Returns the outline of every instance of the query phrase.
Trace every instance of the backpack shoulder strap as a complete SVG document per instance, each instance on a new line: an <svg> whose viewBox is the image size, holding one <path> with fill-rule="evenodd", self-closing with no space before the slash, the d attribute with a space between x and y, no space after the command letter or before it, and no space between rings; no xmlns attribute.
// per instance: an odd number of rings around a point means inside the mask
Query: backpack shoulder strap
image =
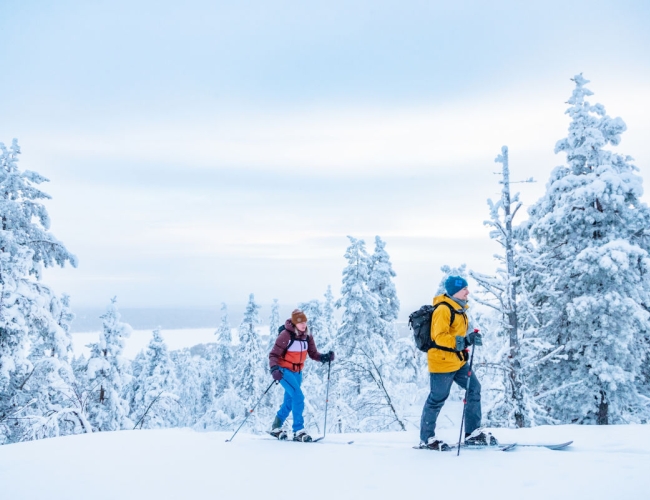
<svg viewBox="0 0 650 500"><path fill-rule="evenodd" d="M455 320L455 315L456 317L457 312L452 306L452 305L447 302L440 302L434 306L434 312L437 307L441 305L445 305L450 311L450 326L452 325Z"/></svg>
<svg viewBox="0 0 650 500"><path fill-rule="evenodd" d="M284 350L281 357L285 357L288 351L288 350L291 346L296 340L296 336L295 333L290 331L291 330L285 330L289 332L290 336L290 341L287 345L287 346Z"/></svg>
<svg viewBox="0 0 650 500"><path fill-rule="evenodd" d="M441 346L432 341L432 347L436 349L454 353L458 356L461 361L467 361L467 354L463 351L458 351L455 349ZM466 319L466 315L464 311L458 311L454 309L452 305L447 302L440 302L434 306L434 310L439 306L443 304L450 309L450 328L455 320L456 314L461 314Z"/></svg>

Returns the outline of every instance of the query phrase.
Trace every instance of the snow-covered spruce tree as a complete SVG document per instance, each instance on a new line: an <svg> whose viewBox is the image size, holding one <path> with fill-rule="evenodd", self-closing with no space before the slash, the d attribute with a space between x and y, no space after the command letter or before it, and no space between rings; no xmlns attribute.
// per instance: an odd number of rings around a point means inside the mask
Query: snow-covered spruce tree
<svg viewBox="0 0 650 500"><path fill-rule="evenodd" d="M412 336L397 338L393 349L395 356L394 363L395 367L393 378L397 384L406 384L410 388L400 390L402 396L406 396L416 401L417 397L416 393L419 387L428 393L428 387L426 383L426 376L428 373L426 362L426 358L417 348L414 343Z"/></svg>
<svg viewBox="0 0 650 500"><path fill-rule="evenodd" d="M266 378L263 367L265 356L257 329L260 323L259 314L260 306L255 302L254 295L250 294L243 318L238 330L239 344L236 348L234 373L233 373L235 385L238 390L243 401L250 402L261 393L263 382Z"/></svg>
<svg viewBox="0 0 650 500"><path fill-rule="evenodd" d="M375 247L371 260L371 266L368 281L368 290L378 297L379 316L384 322L384 330L382 335L391 354L390 361L384 364L390 371L385 372L393 384L394 399L397 407L407 407L415 403L420 398L416 389L421 372L420 368L424 365L419 357L412 338L398 339L396 323L399 313L400 305L393 279L396 275L391 263L389 255L385 248L387 244L377 235L375 241Z"/></svg>
<svg viewBox="0 0 650 500"><path fill-rule="evenodd" d="M135 423L133 428L154 428L175 427L179 425L179 412L178 397L175 393L177 386L177 382L175 374L175 367L169 355L167 347L159 329L156 329L144 353L144 360L138 377L133 379L133 403L131 409L131 420Z"/></svg>
<svg viewBox="0 0 650 500"><path fill-rule="evenodd" d="M82 353L79 357L72 357L71 366L73 374L72 391L72 395L74 402L74 407L76 407L81 417L84 421L84 431L88 433L93 431L92 425L88 419L88 406L94 394L90 391L87 376L87 367L88 361Z"/></svg>
<svg viewBox="0 0 650 500"><path fill-rule="evenodd" d="M371 259L371 266L368 279L368 290L377 296L378 300L379 315L386 323L394 326L394 322L397 318L399 313L400 305L395 286L392 280L396 275L395 271L393 270L389 255L385 249L386 244L379 236L375 236L375 249ZM388 330L386 339L389 344L394 340L394 328Z"/></svg>
<svg viewBox="0 0 650 500"><path fill-rule="evenodd" d="M336 385L338 401L346 401L353 413L339 415L348 427L359 430L380 430L395 427L405 429L404 424L398 413L390 393L390 383L387 371L391 357L384 335L386 328L386 321L380 317L379 298L369 290L368 283L372 260L365 250L365 242L349 236L350 244L345 255L349 265L344 269L341 297L335 305L343 310L342 322L338 334L337 348L340 352L340 361L336 365ZM345 412L346 408L339 408L339 413Z"/></svg>
<svg viewBox="0 0 650 500"><path fill-rule="evenodd" d="M477 369L483 372L482 382L484 389L484 412L490 425L524 427L536 422L535 415L540 413L540 409L526 386L522 369L538 359L537 345L521 339L519 315L525 314L527 301L520 307L518 284L523 261L526 257L518 246L512 221L522 205L518 193L511 197L510 188L510 172L507 146L503 146L501 153L494 161L502 164L501 197L496 203L489 199L490 220L485 221L485 225L491 228L490 237L499 243L504 252L494 256L499 264L496 275L491 276L475 272L469 273L479 285L481 293L473 295L475 301L491 308L493 315L483 315L480 325L485 339L485 345L477 362Z"/></svg>
<svg viewBox="0 0 650 500"><path fill-rule="evenodd" d="M274 299L271 308L271 313L269 319L269 334L268 345L267 347L269 351L273 348L277 339L278 335L278 330L282 323L279 316L279 304L278 299Z"/></svg>
<svg viewBox="0 0 650 500"><path fill-rule="evenodd" d="M233 352L231 327L228 316L227 305L222 302L221 311L221 322L216 334L217 338L217 342L212 359L216 393L215 397L220 398L232 384Z"/></svg>
<svg viewBox="0 0 650 500"><path fill-rule="evenodd" d="M185 348L180 350L172 351L170 355L176 369L178 403L180 408L179 426L191 427L204 417L211 403L212 387L211 381L212 375L210 362L198 356L193 356L189 348Z"/></svg>
<svg viewBox="0 0 650 500"><path fill-rule="evenodd" d="M426 355L417 349L412 335L396 338L391 348L390 371L391 394L395 405L401 415L416 416L412 413L413 408L421 406L429 391L428 370ZM405 423L411 421L416 427L419 423L404 417Z"/></svg>
<svg viewBox="0 0 650 500"><path fill-rule="evenodd" d="M322 308L323 312L323 322L325 327L319 339L319 348L326 352L334 349L339 326L335 316L335 300L331 288L329 284L324 295L324 300Z"/></svg>
<svg viewBox="0 0 650 500"><path fill-rule="evenodd" d="M133 390L135 386L135 381L139 378L145 366L146 360L145 350L143 349L138 352L135 357L130 364L131 376L133 377L131 387ZM133 399L134 393L132 389L130 394L131 400L130 407L133 409L135 405Z"/></svg>
<svg viewBox="0 0 650 500"><path fill-rule="evenodd" d="M34 394L26 394L28 380L34 373L33 360L28 359L31 341L45 329L50 331L56 323L49 310L54 294L40 282L42 267L63 266L67 262L76 267L76 258L49 232L50 220L46 209L40 201L51 198L35 186L48 180L33 171L19 171L17 163L20 149L15 139L9 149L0 143L0 215L2 225L0 233L0 442L13 442L34 437L34 418L39 419L40 408L34 407ZM53 356L58 359L60 348ZM61 337L56 333L53 338Z"/></svg>
<svg viewBox="0 0 650 500"><path fill-rule="evenodd" d="M32 343L29 359L32 364L32 370L23 385L23 397L33 402L21 415L20 425L23 427L24 439L37 439L93 431L85 415L85 409L77 397L75 376L70 361L72 346L70 331L70 323L74 317L69 308L69 298L66 294L60 299L52 294L48 308L44 303L33 309L34 320L33 324L36 329L31 333Z"/></svg>
<svg viewBox="0 0 650 500"><path fill-rule="evenodd" d="M255 302L254 294L250 294L242 321L238 329L239 343L235 351L233 370L233 386L241 402L241 417L245 416L246 412L250 411L258 399L272 380L268 373L268 368L267 354L263 348L260 337L256 329L260 322L259 315L260 305ZM262 402L251 419L251 425L257 430L269 423L264 422L262 416L266 416L263 409L271 407L268 400Z"/></svg>
<svg viewBox="0 0 650 500"><path fill-rule="evenodd" d="M214 396L211 405L197 423L195 428L203 430L224 430L232 428L233 421L239 415L240 403L232 383L234 361L231 329L226 304L222 302L221 313L221 323L215 334L217 338L217 342L213 349L209 360L211 367L211 377L214 381Z"/></svg>
<svg viewBox="0 0 650 500"><path fill-rule="evenodd" d="M339 329L338 340L342 355L348 358L352 355L358 343L367 344L366 340L371 338L382 331L382 321L379 314L378 297L369 290L367 285L371 266L371 260L366 250L364 241L348 236L350 244L346 251L345 255L348 265L343 271L343 278L341 296L336 303L336 308L343 308L342 322ZM386 345L382 337L378 347Z"/></svg>
<svg viewBox="0 0 650 500"><path fill-rule="evenodd" d="M324 316L323 305L319 300L315 299L307 302L298 303L298 309L302 310L306 315L308 319L308 326L310 335L312 335L317 342L319 349L321 349L321 344L320 340L327 327Z"/></svg>
<svg viewBox="0 0 650 500"><path fill-rule="evenodd" d="M103 327L97 343L91 344L91 352L86 369L87 390L90 394L88 404L88 418L95 431L112 431L133 428L133 423L129 418L129 401L126 396L132 378L129 363L122 355L126 338L130 337L132 329L128 324L121 322L115 298L113 298L105 314L101 316Z"/></svg>
<svg viewBox="0 0 650 500"><path fill-rule="evenodd" d="M577 74L568 112L571 120L567 137L557 142L555 151L567 153L567 164L552 171L545 195L529 209L530 218L522 228L521 239L530 241L535 267L527 270L521 282L536 309L540 324L537 334L538 340L550 344L549 353L561 350L565 358L559 362L541 364L531 375L537 398L557 421L604 424L645 420L648 415L648 400L640 396L643 367L649 360L650 264L648 230L650 226L650 209L640 200L643 183L629 157L604 148L618 145L626 126L622 119L608 117L602 104L591 105L585 98L593 94L584 86L589 82Z"/></svg>
<svg viewBox="0 0 650 500"><path fill-rule="evenodd" d="M36 316L34 322L38 328L34 333L30 355L56 357L66 362L70 362L70 357L72 353L72 347L71 324L75 317L70 308L70 297L64 293L60 298L52 294L47 294L43 297L50 302L46 307L37 309L33 312L36 315L43 310L47 310L47 314L43 314Z"/></svg>

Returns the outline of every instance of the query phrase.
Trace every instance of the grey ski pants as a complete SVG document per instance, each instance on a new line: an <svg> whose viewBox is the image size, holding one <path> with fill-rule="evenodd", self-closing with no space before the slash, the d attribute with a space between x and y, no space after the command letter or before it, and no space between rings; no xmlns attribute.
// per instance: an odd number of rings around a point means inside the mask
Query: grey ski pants
<svg viewBox="0 0 650 500"><path fill-rule="evenodd" d="M467 385L469 366L467 362L458 371L446 373L430 373L430 393L424 405L421 421L420 434L421 441L426 442L429 438L434 436L437 418L451 390L452 382L456 382L464 391ZM467 400L465 416L465 432L470 433L481 426L481 387L476 375L472 372L470 386L467 395Z"/></svg>

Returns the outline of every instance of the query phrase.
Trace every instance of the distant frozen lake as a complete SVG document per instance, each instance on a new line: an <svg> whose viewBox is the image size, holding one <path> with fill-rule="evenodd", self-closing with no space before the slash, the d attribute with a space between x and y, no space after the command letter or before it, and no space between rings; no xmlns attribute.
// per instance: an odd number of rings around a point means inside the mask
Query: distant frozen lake
<svg viewBox="0 0 650 500"><path fill-rule="evenodd" d="M191 328L187 329L162 329L161 333L170 351L194 346L199 344L214 343L216 340L215 332L217 328ZM148 329L146 330L133 330L131 337L125 340L124 356L129 359L134 359L140 350L145 349L152 337L153 330ZM83 353L87 358L91 350L86 345L98 341L99 335L99 331L93 332L81 332L72 334L74 355L79 356ZM264 346L268 337L268 326L262 325L257 328L257 332L262 336ZM233 344L238 344L237 328L233 328L232 332Z"/></svg>

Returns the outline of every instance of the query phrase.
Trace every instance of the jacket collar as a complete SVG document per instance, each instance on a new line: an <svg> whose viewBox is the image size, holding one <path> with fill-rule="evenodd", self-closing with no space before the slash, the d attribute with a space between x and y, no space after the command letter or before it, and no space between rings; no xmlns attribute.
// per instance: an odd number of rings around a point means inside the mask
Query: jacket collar
<svg viewBox="0 0 650 500"><path fill-rule="evenodd" d="M452 307L458 311L466 310L470 307L466 304L464 306L460 304L455 300L446 294L442 294L435 297L433 301L433 305L436 305L442 302L448 302Z"/></svg>

